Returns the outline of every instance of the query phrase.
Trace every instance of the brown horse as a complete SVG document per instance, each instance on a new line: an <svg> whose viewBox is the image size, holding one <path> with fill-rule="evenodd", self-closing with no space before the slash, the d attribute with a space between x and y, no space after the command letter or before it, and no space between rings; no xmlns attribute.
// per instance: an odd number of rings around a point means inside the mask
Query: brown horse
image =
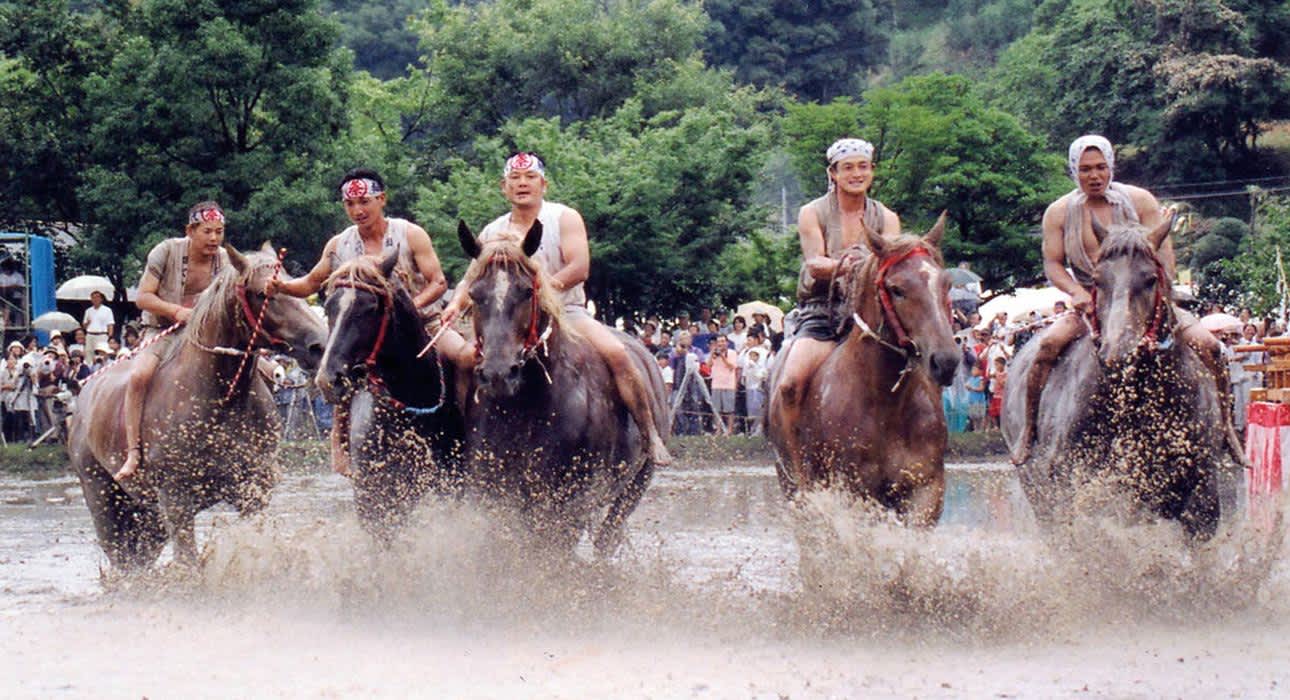
<svg viewBox="0 0 1290 700"><path fill-rule="evenodd" d="M481 245L463 222L458 235L464 250L474 261L458 289L472 298L478 362L474 398L467 406L467 457L472 481L486 494L516 508L545 542L558 552L571 551L581 535L608 508L593 536L597 554L611 554L621 541L623 523L638 504L653 473L643 437L619 398L606 362L587 341L560 322L565 312L547 275L531 257L541 243L542 225L536 221L521 244L504 237ZM667 435L669 419L661 373L640 342L620 333L629 355L652 386L653 411L660 435Z"/></svg>
<svg viewBox="0 0 1290 700"><path fill-rule="evenodd" d="M845 298L849 329L805 387L804 405L797 429L802 452L801 464L789 464L785 444L786 424L783 414L771 410L768 416L768 437L778 453L777 471L784 492L791 500L807 490L836 488L891 509L906 522L932 527L940 518L944 493L944 453L948 434L938 386L950 383L962 357L952 335L947 300L949 283L938 248L944 229L944 215L925 237L908 236L886 237L865 229L865 243L870 254L847 273ZM781 362L772 369L772 387L778 379Z"/></svg>
<svg viewBox="0 0 1290 700"><path fill-rule="evenodd" d="M270 250L244 256L227 246L232 265L221 271L196 303L192 316L158 367L146 398L142 433L145 456L142 469L123 487L111 477L126 456L122 406L132 364L125 360L87 381L70 424L69 447L71 462L80 479L101 546L114 567L125 570L146 566L155 560L169 538L174 538L176 559L190 563L196 560L194 514L223 500L245 515L263 509L277 480L275 454L280 432L271 393L255 368L255 357L244 358L246 347L273 348L290 353L308 367L317 366L327 336L324 324L302 301L282 294L267 298L262 292L278 261ZM252 329L262 315L262 324L252 343Z"/></svg>
<svg viewBox="0 0 1290 700"><path fill-rule="evenodd" d="M1129 498L1138 508L1159 517L1179 520L1191 537L1203 539L1213 534L1219 522L1218 472L1225 453L1223 418L1213 377L1194 348L1183 340L1165 271L1155 252L1168 236L1171 219L1150 231L1138 225L1116 226L1107 232L1095 218L1092 224L1102 241L1095 269L1095 309L1088 332L1068 346L1053 367L1039 404L1035 449L1018 468L1021 484L1039 521L1045 525L1070 518L1081 504L1097 500L1076 498L1081 487L1094 480ZM1033 338L1012 360L1002 408L1002 432L1010 446L1020 439L1025 419L1025 389L1039 343Z"/></svg>

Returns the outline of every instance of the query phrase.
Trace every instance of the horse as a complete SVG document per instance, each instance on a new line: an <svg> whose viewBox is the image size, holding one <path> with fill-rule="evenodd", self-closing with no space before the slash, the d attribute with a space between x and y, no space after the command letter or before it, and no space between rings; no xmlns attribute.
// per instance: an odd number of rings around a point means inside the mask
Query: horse
<svg viewBox="0 0 1290 700"><path fill-rule="evenodd" d="M1039 522L1048 526L1077 513L1080 488L1094 481L1111 485L1112 492L1126 495L1137 511L1179 521L1192 539L1206 539L1215 532L1219 521L1218 474L1225 444L1219 400L1212 376L1198 354L1182 337L1165 269L1156 253L1168 236L1171 219L1149 231L1138 224L1114 226L1108 231L1095 218L1092 223L1101 243L1094 272L1094 311L1088 321L1091 331L1070 344L1054 366L1039 402L1035 447L1028 459L1017 467L1021 484ZM1012 448L1024 429L1027 378L1039 343L1033 338L1012 360L1002 408L1002 434Z"/></svg>
<svg viewBox="0 0 1290 700"><path fill-rule="evenodd" d="M125 456L123 403L132 365L121 360L86 381L69 425L68 451L94 522L99 543L115 570L128 571L151 565L169 540L174 539L176 560L190 565L196 561L195 514L221 501L231 503L243 517L263 510L279 477L274 457L279 438L277 412L266 383L257 376L255 352L266 347L289 353L307 367L317 366L327 333L323 324L301 300L282 295L267 297L262 292L279 261L266 244L266 251L244 255L226 245L231 264L219 272L196 302L191 317L159 365L147 395L141 434L145 451L143 468L123 486L112 478Z"/></svg>
<svg viewBox="0 0 1290 700"><path fill-rule="evenodd" d="M849 314L844 335L807 384L797 431L802 454L800 463L792 464L786 445L788 426L782 413L768 408L767 435L777 454L777 473L782 490L790 501L796 501L804 492L832 488L890 510L907 523L929 528L939 520L944 500L944 455L948 435L939 386L949 384L963 357L952 335L947 294L949 285L939 250L945 224L944 214L925 236L886 237L865 227L863 240L869 254L846 273L844 305ZM772 366L771 387L776 385L789 352L787 346Z"/></svg>
<svg viewBox="0 0 1290 700"><path fill-rule="evenodd" d="M366 531L386 543L429 490L450 491L461 482L460 457L465 430L455 393L455 372L445 369L437 350L424 357L417 356L428 340L422 320L402 279L395 273L398 251L394 249L379 261L365 256L341 265L328 280L325 307L331 330L316 381L326 400L348 410L349 426L347 436L357 512Z"/></svg>
<svg viewBox="0 0 1290 700"><path fill-rule="evenodd" d="M638 504L655 470L642 436L616 392L608 367L587 340L562 321L565 311L545 271L531 257L541 244L542 224L536 221L519 243L505 236L481 245L464 222L459 222L458 236L464 251L473 261L458 289L472 300L477 359L474 399L466 409L468 457L473 487L487 496L516 508L531 529L556 552L570 552L603 507L609 509L592 536L597 556L608 557L621 544L623 523ZM660 435L667 436L670 422L662 377L653 358L637 340L619 332L632 360L650 383L653 412Z"/></svg>

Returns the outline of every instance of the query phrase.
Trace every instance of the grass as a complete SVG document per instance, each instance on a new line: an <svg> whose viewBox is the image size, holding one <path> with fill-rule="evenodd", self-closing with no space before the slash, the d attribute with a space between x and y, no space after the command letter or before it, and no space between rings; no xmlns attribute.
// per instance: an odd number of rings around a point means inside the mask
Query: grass
<svg viewBox="0 0 1290 700"><path fill-rule="evenodd" d="M29 450L25 444L10 444L0 448L0 473L19 474L28 478L47 478L69 473L67 455L62 445L43 445Z"/></svg>

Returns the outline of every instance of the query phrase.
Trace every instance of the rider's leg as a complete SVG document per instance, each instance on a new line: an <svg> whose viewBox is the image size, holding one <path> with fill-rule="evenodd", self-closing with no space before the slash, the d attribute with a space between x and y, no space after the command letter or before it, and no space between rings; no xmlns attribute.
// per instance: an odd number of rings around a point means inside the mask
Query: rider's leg
<svg viewBox="0 0 1290 700"><path fill-rule="evenodd" d="M801 449L797 426L808 385L815 372L836 345L832 342L819 340L802 335L794 339L784 360L777 383L772 390L768 415L778 417L781 427L778 432L785 449L789 469L796 470L801 464ZM772 420L770 426L777 422Z"/></svg>
<svg viewBox="0 0 1290 700"><path fill-rule="evenodd" d="M452 327L443 332L435 347L445 359L447 366L451 366L455 374L455 398L460 411L465 412L476 361L474 345L467 342L465 338Z"/></svg>
<svg viewBox="0 0 1290 700"><path fill-rule="evenodd" d="M1212 334L1197 323L1186 326L1181 330L1184 341L1194 349L1209 371L1215 383L1221 411L1224 439L1229 451L1238 464L1245 466L1247 462L1241 440L1235 429L1233 417L1234 399L1228 368L1222 352L1221 342Z"/></svg>
<svg viewBox="0 0 1290 700"><path fill-rule="evenodd" d="M332 425L329 439L331 462L334 471L343 476L351 476L348 439L349 423L348 405L337 404L334 409Z"/></svg>
<svg viewBox="0 0 1290 700"><path fill-rule="evenodd" d="M656 466L667 466L673 462L656 424L651 399L652 393L646 380L628 355L626 347L610 330L589 316L571 313L565 320L573 319L576 329L589 340L608 365L620 397L643 435L647 438L651 459Z"/></svg>
<svg viewBox="0 0 1290 700"><path fill-rule="evenodd" d="M140 466L143 454L143 447L141 438L144 403L151 380L159 363L158 359L152 352L141 352L131 359L131 373L126 390L124 410L124 416L127 450L126 459L113 478L119 481L132 477Z"/></svg>
<svg viewBox="0 0 1290 700"><path fill-rule="evenodd" d="M1049 376L1060 355L1070 343L1082 335L1086 328L1082 319L1077 314L1068 314L1058 318L1050 327L1031 341L1039 344L1026 381L1023 430L1019 440L1013 447L1012 460L1016 465L1027 461L1036 434L1040 399Z"/></svg>

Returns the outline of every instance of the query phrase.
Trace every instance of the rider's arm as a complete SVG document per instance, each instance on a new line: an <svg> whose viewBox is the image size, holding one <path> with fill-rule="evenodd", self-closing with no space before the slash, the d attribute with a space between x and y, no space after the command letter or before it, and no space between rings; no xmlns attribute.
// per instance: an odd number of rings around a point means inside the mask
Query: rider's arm
<svg viewBox="0 0 1290 700"><path fill-rule="evenodd" d="M136 304L140 310L149 312L160 318L169 319L178 322L185 321L191 312L180 305L162 300L157 294L160 287L160 277L164 272L167 259L163 244L155 247L149 254L144 273L139 283Z"/></svg>
<svg viewBox="0 0 1290 700"><path fill-rule="evenodd" d="M805 264L811 277L817 280L827 280L831 278L836 270L837 262L826 255L824 232L823 227L813 207L806 206L801 208L799 215L798 227L799 239Z"/></svg>
<svg viewBox="0 0 1290 700"><path fill-rule="evenodd" d="M414 297L413 301L418 308L426 306L438 300L447 289L447 282L440 263L429 237L425 230L415 225L409 225L407 232L407 239L414 264L427 283L425 288Z"/></svg>
<svg viewBox="0 0 1290 700"><path fill-rule="evenodd" d="M1134 204L1139 216L1140 223L1148 230L1154 230L1163 220L1163 213L1160 205L1155 196L1145 189L1134 187L1132 191ZM1175 275L1176 257L1174 251L1171 232L1156 251L1157 257L1164 267L1168 279L1172 280Z"/></svg>
<svg viewBox="0 0 1290 700"><path fill-rule="evenodd" d="M289 279L274 278L266 285L266 289L270 294L280 291L291 296L302 298L307 297L318 292L326 282L332 272L331 265L331 254L334 249L338 237L334 237L326 244L319 260L311 271L301 278Z"/></svg>
<svg viewBox="0 0 1290 700"><path fill-rule="evenodd" d="M895 236L901 234L901 224L898 216L894 211L887 209L884 215L884 221L883 236Z"/></svg>
<svg viewBox="0 0 1290 700"><path fill-rule="evenodd" d="M1066 215L1066 204L1064 198L1050 205L1044 214L1042 228L1043 241L1042 246L1045 273L1050 284L1073 297L1085 291L1065 267L1066 258L1063 234L1063 226Z"/></svg>
<svg viewBox="0 0 1290 700"><path fill-rule="evenodd" d="M549 276L557 289L562 292L586 281L589 274L590 260L588 237L585 224L580 214L575 210L568 208L562 214L560 220L560 251L564 264L562 268Z"/></svg>

